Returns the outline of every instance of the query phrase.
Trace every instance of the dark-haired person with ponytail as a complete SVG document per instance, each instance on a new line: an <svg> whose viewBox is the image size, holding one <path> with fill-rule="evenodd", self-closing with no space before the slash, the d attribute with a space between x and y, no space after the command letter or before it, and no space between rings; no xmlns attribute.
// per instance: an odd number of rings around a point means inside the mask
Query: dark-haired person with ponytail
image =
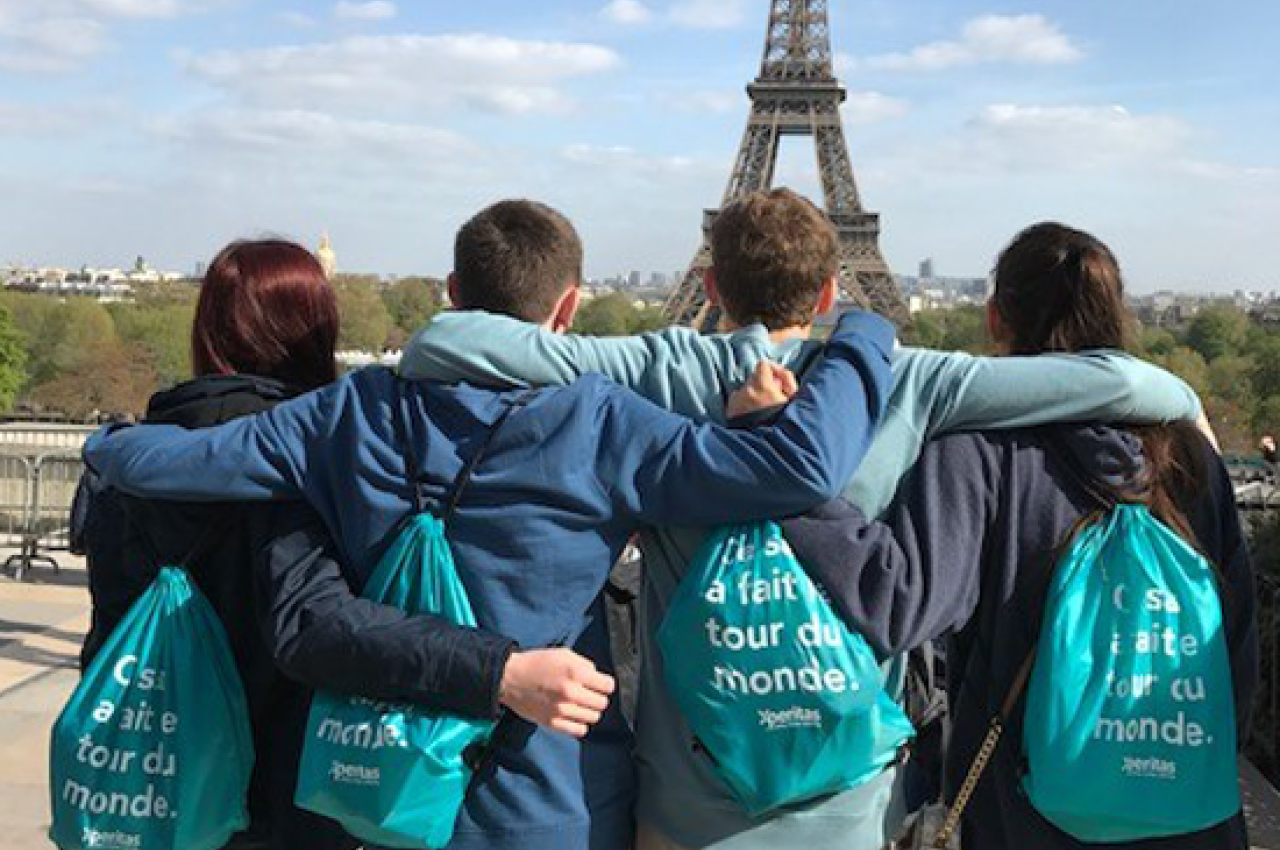
<svg viewBox="0 0 1280 850"><path fill-rule="evenodd" d="M1022 739L1026 690L1018 681L1035 657L1052 576L1073 538L1100 515L1099 501L1142 504L1209 561L1216 576L1239 742L1247 736L1250 703L1257 681L1257 645L1253 577L1227 473L1208 441L1192 423L1137 426L1101 422L951 435L929 442L880 523L868 523L856 507L840 500L782 525L798 558L829 593L840 614L879 652L889 656L946 634L952 727L943 780L946 801L953 804L982 749L991 752L960 820L961 846L983 850L1072 850L1110 846L1150 850L1247 850L1249 844L1241 811L1201 831L1118 844L1082 843L1055 826L1033 806L1022 784L1028 768ZM1119 266L1108 247L1090 234L1055 223L1041 223L1022 231L999 257L988 314L989 332L1003 354L1027 355L1125 349L1130 331ZM992 748L987 740L994 718L1004 715L1003 731Z"/></svg>

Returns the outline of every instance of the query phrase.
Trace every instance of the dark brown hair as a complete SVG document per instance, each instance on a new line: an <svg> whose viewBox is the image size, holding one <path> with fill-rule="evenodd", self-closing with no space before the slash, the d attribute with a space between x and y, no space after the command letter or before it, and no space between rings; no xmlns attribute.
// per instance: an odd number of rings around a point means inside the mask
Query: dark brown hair
<svg viewBox="0 0 1280 850"><path fill-rule="evenodd" d="M994 305L1009 336L1009 353L1020 354L1127 348L1132 324L1124 300L1123 282L1119 265L1109 248L1093 235L1061 224L1046 221L1023 230L998 257L994 278ZM1133 490L1108 494L1116 501L1149 504L1152 512L1194 545L1197 540L1186 516L1191 502L1208 478L1202 439L1192 422L1157 426L1132 426L1127 429L1143 440L1145 475Z"/></svg>
<svg viewBox="0 0 1280 850"><path fill-rule="evenodd" d="M463 225L455 240L454 274L461 308L480 309L538 323L547 321L567 288L581 282L583 251L579 236L567 218L547 205L527 200L505 200L486 208Z"/></svg>
<svg viewBox="0 0 1280 850"><path fill-rule="evenodd" d="M312 389L334 381L337 373L334 355L339 325L336 297L317 259L302 246L282 240L233 241L214 258L205 275L196 310L192 334L193 367L196 375L245 374L274 378L300 390Z"/></svg>
<svg viewBox="0 0 1280 850"><path fill-rule="evenodd" d="M826 215L811 202L792 190L783 188L745 195L722 209L712 227L710 239L717 291L726 312L738 325L760 323L772 331L812 323L824 284L839 273L839 248L836 230Z"/></svg>

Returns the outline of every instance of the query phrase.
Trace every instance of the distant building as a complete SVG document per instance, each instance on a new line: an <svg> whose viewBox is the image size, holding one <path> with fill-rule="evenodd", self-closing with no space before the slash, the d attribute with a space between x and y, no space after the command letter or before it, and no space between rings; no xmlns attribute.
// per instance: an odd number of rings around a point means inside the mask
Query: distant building
<svg viewBox="0 0 1280 850"><path fill-rule="evenodd" d="M326 230L322 235L316 254L326 277L332 279L336 271L336 254L333 249L328 232Z"/></svg>
<svg viewBox="0 0 1280 850"><path fill-rule="evenodd" d="M926 258L919 264L919 277L923 280L929 280L935 278L934 263L933 258Z"/></svg>

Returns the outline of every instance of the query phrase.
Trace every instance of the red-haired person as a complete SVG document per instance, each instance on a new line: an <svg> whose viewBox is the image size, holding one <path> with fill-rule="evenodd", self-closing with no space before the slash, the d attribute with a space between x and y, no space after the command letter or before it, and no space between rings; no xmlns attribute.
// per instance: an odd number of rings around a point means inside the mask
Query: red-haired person
<svg viewBox="0 0 1280 850"><path fill-rule="evenodd" d="M190 559L189 570L225 625L248 701L257 757L249 794L250 828L231 839L227 850L338 850L358 845L336 823L293 806L293 795L311 691L298 682L390 700L415 701L465 716L490 717L500 704L534 722L564 729L567 711L580 719L582 706L562 697L556 687L596 674L591 663L567 649L518 652L508 639L367 602L332 577L345 574L320 518L302 503L212 505L137 499L106 488L88 473L76 500L86 507L75 535L88 560L93 621L80 658L85 668L162 566ZM280 402L331 383L336 378L335 347L340 325L335 295L315 257L304 248L283 240L258 240L231 243L211 262L202 286L192 333L193 379L152 397L145 421L200 429L266 410Z"/></svg>

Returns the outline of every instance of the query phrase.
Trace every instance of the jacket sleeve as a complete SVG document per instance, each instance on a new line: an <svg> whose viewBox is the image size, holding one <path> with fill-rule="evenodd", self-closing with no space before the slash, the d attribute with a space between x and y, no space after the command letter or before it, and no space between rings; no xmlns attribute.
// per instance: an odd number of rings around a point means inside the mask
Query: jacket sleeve
<svg viewBox="0 0 1280 850"><path fill-rule="evenodd" d="M758 360L769 351L769 339L763 329L754 328L731 335L704 335L687 328L670 328L640 335L609 338L559 334L509 317L478 311L452 311L439 314L407 344L398 371L405 379L453 382L461 381L490 386L565 385L586 374L600 374L671 411L697 419L722 419L724 398L749 375Z"/></svg>
<svg viewBox="0 0 1280 850"><path fill-rule="evenodd" d="M897 655L963 625L977 607L985 526L996 502L995 472L975 445L976 437L966 436L929 444L882 521L868 521L857 507L843 501L832 502L804 516L782 522L783 531L799 561L818 585L825 589L837 613L851 629L861 634L882 658Z"/></svg>
<svg viewBox="0 0 1280 850"><path fill-rule="evenodd" d="M1198 419L1202 409L1196 393L1183 380L1147 362L1116 351L1080 354L1047 354L1017 357L976 357L961 353L933 354L949 361L940 373L947 376L947 386L938 389L939 409L931 412L926 425L926 438L962 430L1011 429L1060 422L1166 422Z"/></svg>
<svg viewBox="0 0 1280 850"><path fill-rule="evenodd" d="M773 425L746 432L690 422L618 388L607 387L600 409L600 444L596 456L597 481L618 512L650 524L708 525L792 514L809 509L835 496L844 486L869 445L891 387L892 325L871 314L858 311L846 314L826 348L826 354Z"/></svg>
<svg viewBox="0 0 1280 850"><path fill-rule="evenodd" d="M278 667L288 676L314 688L358 694L381 700L414 702L439 711L476 718L497 718L499 690L506 660L515 647L514 641L430 615L414 615L358 597L351 589L336 558L336 549L318 516L300 505L286 504L258 512L255 602L266 642Z"/></svg>
<svg viewBox="0 0 1280 850"><path fill-rule="evenodd" d="M85 464L101 478L102 484L142 498L196 501L293 499L306 497L308 485L319 491L328 473L326 437L341 424L342 415L353 415L345 407L358 374L347 377L323 389L297 397L260 414L242 417L213 428L189 430L173 424L147 424L113 428L109 426L91 436L84 448Z"/></svg>

